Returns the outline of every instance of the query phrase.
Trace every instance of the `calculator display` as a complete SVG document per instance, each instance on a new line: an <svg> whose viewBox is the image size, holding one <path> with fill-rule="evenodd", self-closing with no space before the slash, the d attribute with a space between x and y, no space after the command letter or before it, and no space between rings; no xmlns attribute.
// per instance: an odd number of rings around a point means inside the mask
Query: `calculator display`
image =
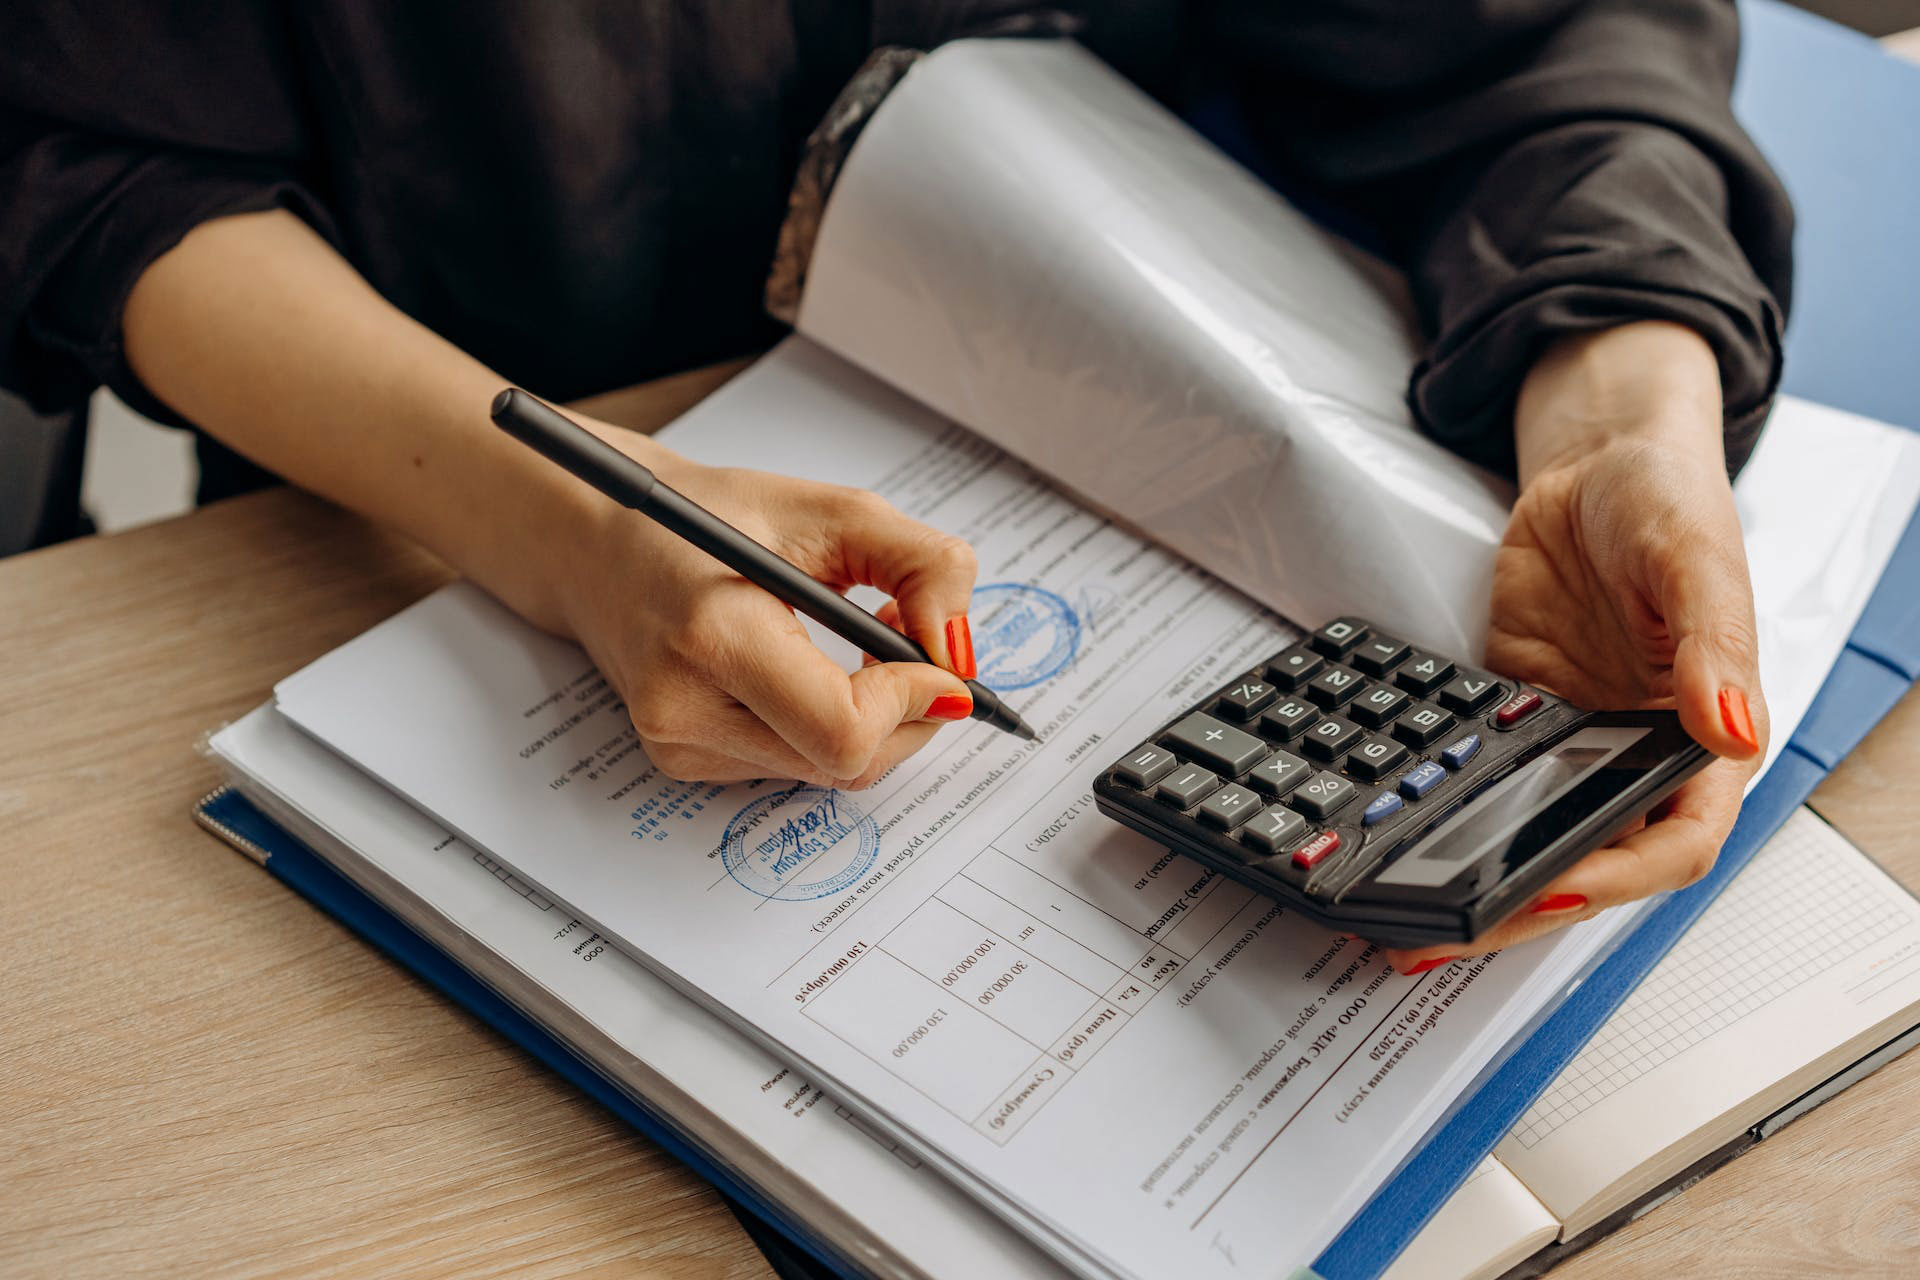
<svg viewBox="0 0 1920 1280"><path fill-rule="evenodd" d="M1421 843L1373 878L1376 885L1435 886L1448 884L1470 866L1479 869L1477 879L1490 885L1568 828L1570 814L1588 812L1623 794L1659 761L1637 762L1627 751L1651 732L1643 727L1584 728L1496 784L1445 823L1440 833Z"/></svg>

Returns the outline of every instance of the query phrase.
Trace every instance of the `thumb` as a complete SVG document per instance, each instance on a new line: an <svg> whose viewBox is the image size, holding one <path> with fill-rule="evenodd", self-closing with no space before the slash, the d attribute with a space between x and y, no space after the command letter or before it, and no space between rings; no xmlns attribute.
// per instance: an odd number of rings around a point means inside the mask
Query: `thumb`
<svg viewBox="0 0 1920 1280"><path fill-rule="evenodd" d="M978 564L967 542L910 518L873 494L859 493L839 523L842 556L850 579L881 589L894 597L900 629L926 649L935 662L967 680L978 674L967 614Z"/></svg>
<svg viewBox="0 0 1920 1280"><path fill-rule="evenodd" d="M969 719L973 709L973 695L965 683L941 668L921 663L883 663L862 668L851 677L855 702L863 721L885 733L900 725L917 722L942 723Z"/></svg>
<svg viewBox="0 0 1920 1280"><path fill-rule="evenodd" d="M1678 563L1661 606L1674 647L1672 668L1676 708L1684 727L1697 742L1719 756L1746 760L1762 755L1767 738L1768 715L1760 684L1757 635L1751 589L1744 557L1736 542L1733 556L1675 544Z"/></svg>

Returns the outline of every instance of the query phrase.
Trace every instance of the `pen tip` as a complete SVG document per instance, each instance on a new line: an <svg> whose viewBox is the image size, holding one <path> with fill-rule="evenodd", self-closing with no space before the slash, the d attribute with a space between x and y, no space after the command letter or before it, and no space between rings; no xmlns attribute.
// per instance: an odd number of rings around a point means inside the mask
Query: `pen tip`
<svg viewBox="0 0 1920 1280"><path fill-rule="evenodd" d="M1015 716L1015 732L1025 736L1029 741L1040 742L1040 736L1025 720Z"/></svg>

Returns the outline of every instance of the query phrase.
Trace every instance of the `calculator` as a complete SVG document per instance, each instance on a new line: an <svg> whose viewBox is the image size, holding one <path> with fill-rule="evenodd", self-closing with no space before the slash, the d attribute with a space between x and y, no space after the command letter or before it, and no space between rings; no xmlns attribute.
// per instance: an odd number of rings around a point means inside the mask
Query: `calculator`
<svg viewBox="0 0 1920 1280"><path fill-rule="evenodd" d="M1710 760L1670 711L1589 712L1538 689L1415 647L1355 617L1337 619L1217 689L1113 763L1095 781L1096 804L1104 814L1335 929L1406 947L1472 940L1522 906L1554 877L1664 798Z"/></svg>

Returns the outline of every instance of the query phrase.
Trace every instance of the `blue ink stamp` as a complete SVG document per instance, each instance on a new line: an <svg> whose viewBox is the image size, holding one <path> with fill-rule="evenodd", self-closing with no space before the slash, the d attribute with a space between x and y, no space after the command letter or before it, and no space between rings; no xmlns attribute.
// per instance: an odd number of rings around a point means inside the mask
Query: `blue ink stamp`
<svg viewBox="0 0 1920 1280"><path fill-rule="evenodd" d="M720 851L727 872L737 883L765 899L790 902L816 899L843 892L873 866L880 848L876 822L839 790L802 785L763 795L745 807L729 822Z"/></svg>
<svg viewBox="0 0 1920 1280"><path fill-rule="evenodd" d="M969 608L980 680L993 690L1001 692L1037 686L1065 669L1077 655L1081 639L1081 622L1074 609L1059 595L1040 587L1015 583L992 583L975 588Z"/></svg>

